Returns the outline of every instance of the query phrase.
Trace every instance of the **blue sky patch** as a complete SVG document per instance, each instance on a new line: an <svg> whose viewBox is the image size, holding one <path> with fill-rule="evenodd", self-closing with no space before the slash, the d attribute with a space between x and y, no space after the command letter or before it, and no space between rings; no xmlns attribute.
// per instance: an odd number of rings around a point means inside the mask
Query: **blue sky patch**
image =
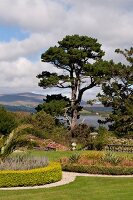
<svg viewBox="0 0 133 200"><path fill-rule="evenodd" d="M23 40L28 37L29 37L29 33L21 30L19 27L15 26L11 26L7 25L9 26L4 25L0 25L0 41L4 42L8 42L12 40L13 39L19 40Z"/></svg>
<svg viewBox="0 0 133 200"><path fill-rule="evenodd" d="M42 53L44 53L47 49L44 48L40 50L39 51L34 53L27 56L26 57L27 59L34 63L39 60L41 63L41 57Z"/></svg>

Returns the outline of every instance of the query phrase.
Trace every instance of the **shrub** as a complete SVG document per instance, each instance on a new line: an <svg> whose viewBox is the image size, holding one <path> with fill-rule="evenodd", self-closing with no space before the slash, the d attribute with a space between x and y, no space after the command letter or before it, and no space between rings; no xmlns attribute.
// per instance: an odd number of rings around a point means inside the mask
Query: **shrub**
<svg viewBox="0 0 133 200"><path fill-rule="evenodd" d="M71 133L70 131L70 135L71 135L74 140L75 138L76 143L83 144L81 145L86 146L91 142L91 138L90 133L93 132L94 132L94 128L92 127L87 126L89 125L83 124L79 124Z"/></svg>
<svg viewBox="0 0 133 200"><path fill-rule="evenodd" d="M32 135L42 139L45 139L45 135L44 130L40 130L35 127L31 128L28 128L24 131L26 131L27 135Z"/></svg>
<svg viewBox="0 0 133 200"><path fill-rule="evenodd" d="M36 169L28 170L9 171L0 171L0 187L11 187L24 186L28 186L43 185L49 183L55 182L60 180L62 176L62 174L61 167L59 163L50 163L50 165L46 167Z"/></svg>
<svg viewBox="0 0 133 200"><path fill-rule="evenodd" d="M68 143L66 137L67 129L64 127L60 125L59 126L55 126L51 131L52 132L45 132L45 138L48 138L46 139L50 138L50 139L55 141L56 142L63 144L64 143L66 145Z"/></svg>
<svg viewBox="0 0 133 200"><path fill-rule="evenodd" d="M0 105L0 136L1 134L3 135L7 135L17 126L17 122L16 122L14 113L12 113L8 111L7 111L2 107Z"/></svg>
<svg viewBox="0 0 133 200"><path fill-rule="evenodd" d="M31 120L30 123L33 124L34 127L42 130L49 130L53 129L55 125L55 121L52 116L48 114L43 111L39 111L41 112L36 113L33 115L32 115L31 119L28 120Z"/></svg>
<svg viewBox="0 0 133 200"><path fill-rule="evenodd" d="M101 126L100 128L99 126L98 134L95 139L94 141L94 145L95 149L100 150L100 151L104 149L105 145L108 144L108 139L109 141L110 134L106 128Z"/></svg>
<svg viewBox="0 0 133 200"><path fill-rule="evenodd" d="M96 166L98 165L92 166L88 165L72 164L65 164L67 165L63 165L62 167L64 171L77 172L81 173L98 174L115 175L133 175L133 167L129 167L113 166L109 167L105 166Z"/></svg>

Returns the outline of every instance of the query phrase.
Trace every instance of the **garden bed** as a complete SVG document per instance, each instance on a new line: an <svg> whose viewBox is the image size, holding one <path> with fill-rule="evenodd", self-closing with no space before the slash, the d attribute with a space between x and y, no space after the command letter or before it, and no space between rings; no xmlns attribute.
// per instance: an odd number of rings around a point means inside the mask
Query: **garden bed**
<svg viewBox="0 0 133 200"><path fill-rule="evenodd" d="M82 173L97 174L116 175L133 175L133 157L123 156L111 152L107 152L89 151L91 152L80 154L74 154L69 158L65 158L61 159L61 161L62 169L65 171L76 172Z"/></svg>
<svg viewBox="0 0 133 200"><path fill-rule="evenodd" d="M27 170L1 170L0 173L0 187L10 187L25 186L29 186L42 185L59 181L62 177L61 165L60 164L55 162L51 162L48 166L40 168Z"/></svg>

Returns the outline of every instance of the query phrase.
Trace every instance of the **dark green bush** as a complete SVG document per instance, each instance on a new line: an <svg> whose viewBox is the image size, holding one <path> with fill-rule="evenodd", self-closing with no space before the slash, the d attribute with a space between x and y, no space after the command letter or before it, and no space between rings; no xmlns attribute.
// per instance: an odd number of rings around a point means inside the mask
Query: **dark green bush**
<svg viewBox="0 0 133 200"><path fill-rule="evenodd" d="M100 151L104 149L105 145L109 144L108 143L109 137L110 139L110 134L106 128L101 126L100 126L98 131L98 135L96 137L93 142L94 144L94 146L96 150L100 150Z"/></svg>
<svg viewBox="0 0 133 200"><path fill-rule="evenodd" d="M62 176L62 174L61 167L59 163L52 163L48 166L43 168L41 168L29 170L8 171L0 171L0 187L11 187L24 186L28 186L43 185L48 183L52 183L60 180Z"/></svg>
<svg viewBox="0 0 133 200"><path fill-rule="evenodd" d="M9 112L4 109L5 108L0 107L0 134L4 135L8 135L17 125L17 124L14 113Z"/></svg>
<svg viewBox="0 0 133 200"><path fill-rule="evenodd" d="M68 137L73 137L71 138L75 139L76 143L82 144L83 146L87 146L89 142L90 143L91 142L91 138L90 133L93 132L94 132L94 128L89 126L86 124L80 124L71 132L70 130L70 136Z"/></svg>
<svg viewBox="0 0 133 200"><path fill-rule="evenodd" d="M65 133L67 132L66 128L64 128L60 123L57 127L56 120L52 116L46 113L42 110L42 111L36 113L28 117L27 118L27 123L32 124L33 126L33 128L26 129L27 134L29 134L33 135L42 139L51 139L57 142L66 142L65 139L66 134Z"/></svg>
<svg viewBox="0 0 133 200"><path fill-rule="evenodd" d="M115 175L133 175L133 167L127 167L113 166L109 167L103 166L95 166L97 165L91 166L87 165L73 164L66 164L62 166L62 168L64 171L77 172L82 173L97 174Z"/></svg>
<svg viewBox="0 0 133 200"><path fill-rule="evenodd" d="M39 112L34 114L34 116L33 114L29 122L33 125L33 127L43 130L49 130L53 129L55 125L55 121L52 116L48 114L42 110L42 111Z"/></svg>
<svg viewBox="0 0 133 200"><path fill-rule="evenodd" d="M44 130L38 129L35 127L31 128L27 128L25 131L27 135L33 135L39 138L43 139L47 138L45 136L45 134Z"/></svg>

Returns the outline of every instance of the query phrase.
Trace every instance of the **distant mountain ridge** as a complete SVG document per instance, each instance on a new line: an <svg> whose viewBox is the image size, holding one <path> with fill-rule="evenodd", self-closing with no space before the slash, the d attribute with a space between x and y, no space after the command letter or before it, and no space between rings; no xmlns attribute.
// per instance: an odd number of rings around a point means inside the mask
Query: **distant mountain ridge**
<svg viewBox="0 0 133 200"><path fill-rule="evenodd" d="M45 97L44 95L36 94L28 92L27 93L23 93L7 94L0 94L0 104L4 105L15 106L25 106L34 107L38 105L38 104L43 102L43 100Z"/></svg>
<svg viewBox="0 0 133 200"><path fill-rule="evenodd" d="M20 111L33 112L31 113L35 112L35 108L38 104L43 103L43 99L47 98L46 97L46 96L39 94L38 94L27 92L23 93L7 94L0 94L0 104L5 106L6 109L12 111ZM111 108L106 108L101 104L95 104L92 106L88 105L85 101L82 101L80 105L84 107L84 110L86 110L94 112L110 112L111 110Z"/></svg>

